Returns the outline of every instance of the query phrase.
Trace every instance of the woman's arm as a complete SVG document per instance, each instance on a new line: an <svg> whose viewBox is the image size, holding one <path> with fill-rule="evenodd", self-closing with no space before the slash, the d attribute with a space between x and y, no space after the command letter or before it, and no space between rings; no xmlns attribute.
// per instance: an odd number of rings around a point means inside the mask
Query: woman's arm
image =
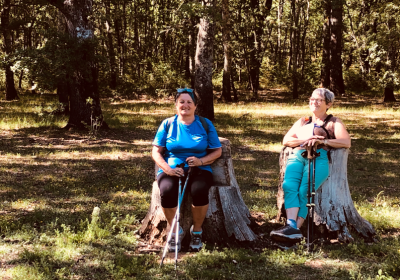
<svg viewBox="0 0 400 280"><path fill-rule="evenodd" d="M337 118L337 121L336 121L334 130L336 139L324 139L324 137L317 139L311 139L305 142L304 145L306 145L313 146L315 143L320 144L325 144L328 146L335 148L350 148L351 146L351 140L350 136L341 120Z"/></svg>
<svg viewBox="0 0 400 280"><path fill-rule="evenodd" d="M222 152L222 148L218 148L214 149L208 149L212 152L209 153L205 156L201 158L198 158L193 156L186 159L187 163L188 162L189 167L196 166L208 165L212 163L221 156Z"/></svg>
<svg viewBox="0 0 400 280"><path fill-rule="evenodd" d="M301 126L302 119L299 119L291 128L286 134L283 139L283 144L284 146L293 147L297 147L306 143L308 143L309 140L313 139L315 140L320 139L324 139L324 137L315 135L310 137L309 139L298 139L296 135L296 132Z"/></svg>
<svg viewBox="0 0 400 280"><path fill-rule="evenodd" d="M179 176L184 176L184 170L181 168L171 168L165 160L163 156L163 153L165 148L160 146L155 146L154 144L152 151L152 157L153 159L156 163L167 175L172 176L176 176L181 177Z"/></svg>
<svg viewBox="0 0 400 280"><path fill-rule="evenodd" d="M350 148L351 146L351 140L350 136L341 120L337 118L337 121L336 121L334 130L336 139L327 139L326 142L327 145L334 148Z"/></svg>

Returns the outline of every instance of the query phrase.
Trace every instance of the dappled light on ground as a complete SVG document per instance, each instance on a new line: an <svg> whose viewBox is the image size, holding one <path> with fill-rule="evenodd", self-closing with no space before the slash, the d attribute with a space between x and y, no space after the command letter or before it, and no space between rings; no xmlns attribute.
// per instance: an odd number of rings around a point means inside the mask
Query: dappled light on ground
<svg viewBox="0 0 400 280"><path fill-rule="evenodd" d="M151 143L160 122L174 113L172 100L152 101L137 100L115 101L103 100L104 117L112 129L99 132L95 137L84 131L62 130L68 118L50 114L56 103L56 95L22 96L20 102L0 102L0 275L6 279L131 279L128 277L176 279L173 264L167 264L162 270L158 266L159 257L155 254L142 255L137 252L138 237L136 232L149 206L155 165L151 159ZM372 223L378 232L380 243L367 244L357 239L354 244L322 245L313 255L309 255L304 248L283 252L268 247L251 250L217 247L208 243L207 249L198 254L181 257L178 272L182 279L276 279L391 279L378 277L380 272L385 277L400 277L399 257L400 197L400 113L397 102L390 108L375 99L364 101L359 96L339 97L330 112L344 121L353 139L348 162L348 176L351 194L360 214ZM280 91L266 91L261 93L259 103L243 101L232 104L219 103L215 105L216 118L215 125L220 136L231 140L232 157L236 175L245 202L257 220L262 238L268 240L270 230L279 226L274 219L276 215L276 197L279 175L278 161L283 135L298 118L309 115L306 98L293 101ZM100 221L92 221L91 214L95 206L100 207Z"/></svg>

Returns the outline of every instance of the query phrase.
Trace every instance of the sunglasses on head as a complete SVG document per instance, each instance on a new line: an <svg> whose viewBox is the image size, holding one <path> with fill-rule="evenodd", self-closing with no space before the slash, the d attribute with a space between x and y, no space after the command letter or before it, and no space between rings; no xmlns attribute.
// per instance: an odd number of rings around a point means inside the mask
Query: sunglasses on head
<svg viewBox="0 0 400 280"><path fill-rule="evenodd" d="M178 90L177 88L177 93L193 93L194 91L193 89L189 88L179 88Z"/></svg>
<svg viewBox="0 0 400 280"><path fill-rule="evenodd" d="M179 97L180 95L184 93L189 94L189 95L192 99L195 105L196 105L196 99L194 94L194 90L190 88L179 88L181 89L177 89L177 93L175 97L175 102Z"/></svg>

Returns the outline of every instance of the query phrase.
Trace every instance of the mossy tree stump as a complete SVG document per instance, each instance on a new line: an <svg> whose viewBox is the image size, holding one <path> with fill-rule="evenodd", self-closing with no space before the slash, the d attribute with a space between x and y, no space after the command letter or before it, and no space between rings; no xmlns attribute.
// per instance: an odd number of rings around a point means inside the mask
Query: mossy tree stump
<svg viewBox="0 0 400 280"><path fill-rule="evenodd" d="M224 138L219 138L222 145L222 156L211 165L213 171L214 183L209 192L209 206L203 226L203 241L211 243L222 244L230 244L247 241L254 241L258 238L249 227L250 221L250 213L242 198L239 186L236 180L231 156L230 141ZM161 207L160 192L156 181L153 183L151 205L139 231L140 235L150 244L159 245L165 242L169 228ZM192 216L191 211L192 199L189 191L185 191L185 196L183 200L181 214L181 225L187 234L192 224ZM188 245L190 238L188 233L183 240L183 246Z"/></svg>
<svg viewBox="0 0 400 280"><path fill-rule="evenodd" d="M353 203L350 192L347 177L347 162L349 150L343 148L331 150L331 161L329 164L330 171L328 179L324 182L316 192L315 201L315 209L314 222L322 232L332 233L336 233L339 240L343 242L349 242L354 240L350 233L349 228L351 227L367 240L372 240L376 233L374 229L370 223L360 216ZM282 214L285 215L284 202L284 193L282 187L286 166L287 160L292 151L291 147L284 147L281 152L279 161L280 167L280 177L277 198L278 213L277 220L281 219Z"/></svg>

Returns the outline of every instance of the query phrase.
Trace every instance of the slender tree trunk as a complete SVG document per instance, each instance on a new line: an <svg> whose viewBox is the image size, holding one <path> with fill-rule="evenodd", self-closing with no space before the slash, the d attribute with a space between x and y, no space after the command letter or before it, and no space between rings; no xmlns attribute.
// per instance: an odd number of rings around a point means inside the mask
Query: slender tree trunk
<svg viewBox="0 0 400 280"><path fill-rule="evenodd" d="M331 26L330 22L331 12L331 5L330 0L328 0L324 2L325 6L325 20L323 28L323 45L322 62L321 71L320 86L324 88L330 88L330 52L331 54L330 48Z"/></svg>
<svg viewBox="0 0 400 280"><path fill-rule="evenodd" d="M282 55L281 48L281 21L283 13L283 6L285 1L284 0L280 0L277 12L277 39L276 58L276 63L277 61L280 65L281 59L281 53Z"/></svg>
<svg viewBox="0 0 400 280"><path fill-rule="evenodd" d="M214 33L214 22L210 15L204 15L204 17L200 19L195 60L195 91L198 101L197 110L198 114L213 121L214 119L213 92L212 76L213 68L213 55ZM203 0L203 5L211 7L214 7L214 0Z"/></svg>
<svg viewBox="0 0 400 280"><path fill-rule="evenodd" d="M3 37L4 50L6 57L6 62L4 67L6 79L6 100L17 100L19 99L17 91L15 87L14 78L14 73L11 69L12 64L8 60L12 53L12 36L9 24L10 24L10 14L11 4L10 0L4 0L3 4L3 8L1 12L1 26Z"/></svg>
<svg viewBox="0 0 400 280"><path fill-rule="evenodd" d="M231 87L233 91L234 97L234 102L237 102L238 101L238 97L236 88L235 88L233 76L232 71L231 74L231 80L230 78L231 83Z"/></svg>
<svg viewBox="0 0 400 280"><path fill-rule="evenodd" d="M393 36L393 32L395 31L391 30L395 27L396 23L395 19L391 18L388 23L389 41L388 54L387 61L386 66L387 64L387 71L388 69L392 73L396 71L396 65L397 67L396 58L397 49L395 43L397 39L397 36ZM394 83L391 79L391 81L389 81L385 88L384 93L384 102L395 102L396 100L395 96L394 95Z"/></svg>
<svg viewBox="0 0 400 280"><path fill-rule="evenodd" d="M224 62L223 79L222 94L222 98L227 102L232 102L230 76L231 78L231 63L232 59L231 55L230 36L230 30L231 26L230 21L229 0L222 0L222 38L224 50Z"/></svg>
<svg viewBox="0 0 400 280"><path fill-rule="evenodd" d="M110 78L109 85L111 89L116 89L117 85L117 65L116 61L115 54L113 39L113 35L111 31L111 23L112 21L110 13L110 1L106 1L106 23L105 21L107 35L108 45L108 52L110 67Z"/></svg>
<svg viewBox="0 0 400 280"><path fill-rule="evenodd" d="M46 0L51 4L56 6L65 17L67 23L69 35L76 40L75 44L80 48L78 53L80 64L74 66L74 70L70 75L71 79L70 106L70 117L66 127L76 127L81 128L96 123L106 128L107 124L103 121L103 117L100 103L98 85L98 68L94 59L95 49L95 45L93 41L94 35L93 23L88 19L92 12L92 0L77 0L73 1L53 0Z"/></svg>
<svg viewBox="0 0 400 280"><path fill-rule="evenodd" d="M342 41L343 19L343 0L332 0L332 5L331 28L331 57L330 61L331 67L330 84L330 88L332 92L339 95L343 95L345 92L342 65Z"/></svg>
<svg viewBox="0 0 400 280"><path fill-rule="evenodd" d="M324 25L324 49L322 61L321 78L321 85L326 88L328 88L338 95L343 95L345 92L342 65L342 37L343 27L342 23L343 17L343 0L326 0L325 2L326 14L327 20Z"/></svg>
<svg viewBox="0 0 400 280"><path fill-rule="evenodd" d="M22 70L21 70L19 78L19 83L18 88L21 89L22 89L22 83L24 75L24 71Z"/></svg>
<svg viewBox="0 0 400 280"><path fill-rule="evenodd" d="M298 91L298 80L299 76L298 71L298 65L299 43L299 12L300 6L299 8L298 0L292 0L291 6L292 6L292 38L291 37L292 43L291 42L292 50L292 60L291 58L292 64L292 72L293 94L293 99L298 99L299 96Z"/></svg>

